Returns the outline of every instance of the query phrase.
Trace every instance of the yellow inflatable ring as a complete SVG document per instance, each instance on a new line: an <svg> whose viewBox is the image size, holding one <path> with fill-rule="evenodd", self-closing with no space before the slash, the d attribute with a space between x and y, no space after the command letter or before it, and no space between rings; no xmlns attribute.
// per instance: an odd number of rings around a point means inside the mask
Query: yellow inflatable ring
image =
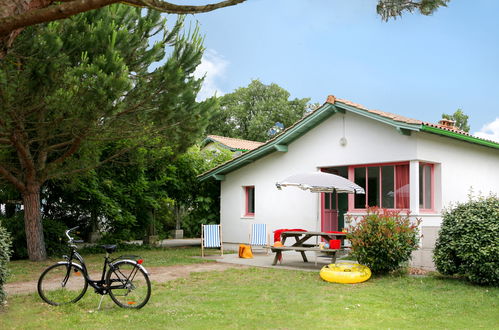
<svg viewBox="0 0 499 330"><path fill-rule="evenodd" d="M366 266L358 264L350 263L337 263L335 264L331 264L323 267L320 272L320 277L324 280L330 282L349 284L359 283L363 282L367 280L371 277L371 273L370 269Z"/></svg>

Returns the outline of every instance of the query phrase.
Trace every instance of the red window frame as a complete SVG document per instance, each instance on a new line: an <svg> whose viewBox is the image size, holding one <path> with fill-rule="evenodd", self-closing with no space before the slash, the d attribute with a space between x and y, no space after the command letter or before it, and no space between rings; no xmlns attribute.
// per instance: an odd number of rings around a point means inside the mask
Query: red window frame
<svg viewBox="0 0 499 330"><path fill-rule="evenodd" d="M379 163L358 165L354 165L348 166L348 172L349 180L355 183L355 168L366 168L366 185L365 189L366 193L365 198L365 202L367 205L368 197L368 184L367 180L368 176L368 167L379 167L380 169L379 177L380 183L378 184L379 188L379 193L378 191L380 197L379 202L380 205L376 205L380 208L383 203L382 198L382 186L381 182L382 178L381 167L384 166L394 166L394 186L396 185L395 181L396 174L396 170L395 166L400 165L406 165L408 168L408 175L407 179L410 181L409 177L410 173L410 169L409 162L394 162L390 163ZM349 194L349 211L356 212L362 212L366 210L366 207L362 208L355 208L355 202L353 194ZM410 194L407 198L407 207L401 208L396 206L396 200L394 196L394 208L387 208L393 210L410 210Z"/></svg>
<svg viewBox="0 0 499 330"><path fill-rule="evenodd" d="M255 186L246 186L244 187L245 195L245 216L254 216L255 214Z"/></svg>
<svg viewBox="0 0 499 330"><path fill-rule="evenodd" d="M434 185L434 164L421 162L419 164L420 177L419 180L419 208L421 212L434 212L434 202L435 198ZM426 186L427 182L423 176L421 179L421 173L424 175L426 174L425 168L430 168L430 186L431 184L430 190L430 205L427 205L426 200L426 190L427 192ZM421 166L424 169L421 171Z"/></svg>

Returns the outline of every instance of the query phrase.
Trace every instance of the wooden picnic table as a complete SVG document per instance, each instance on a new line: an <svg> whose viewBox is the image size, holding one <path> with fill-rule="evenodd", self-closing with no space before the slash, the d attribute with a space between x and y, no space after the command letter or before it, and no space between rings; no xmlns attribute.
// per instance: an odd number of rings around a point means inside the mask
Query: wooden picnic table
<svg viewBox="0 0 499 330"><path fill-rule="evenodd" d="M325 232L303 231L283 231L281 234L281 241L283 246L279 247L271 247L272 252L276 252L272 265L276 265L279 260L281 260L283 251L291 251L293 250L301 253L302 258L304 262L308 262L305 252L308 251L320 252L331 256L333 264L336 260L336 253L342 249L338 249L322 248L313 244L306 243L310 238L319 237L323 238L328 242L335 239L341 239L341 247L346 236L346 233L331 233ZM284 246L286 240L289 236L295 238L295 242L290 246Z"/></svg>

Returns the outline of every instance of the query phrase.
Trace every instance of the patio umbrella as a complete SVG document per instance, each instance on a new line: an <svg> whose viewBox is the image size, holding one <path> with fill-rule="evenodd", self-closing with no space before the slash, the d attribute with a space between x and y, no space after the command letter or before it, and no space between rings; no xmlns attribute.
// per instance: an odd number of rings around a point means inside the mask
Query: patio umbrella
<svg viewBox="0 0 499 330"><path fill-rule="evenodd" d="M312 192L328 192L347 193L366 194L363 188L351 181L340 176L324 172L307 172L293 175L286 178L282 181L276 183L276 187L280 189L287 186L295 186L303 190L309 190Z"/></svg>
<svg viewBox="0 0 499 330"><path fill-rule="evenodd" d="M351 181L347 179L337 175L324 172L305 172L292 175L279 182L276 183L276 186L280 191L282 187L290 186L294 186L304 190L308 190L315 193L323 193L330 192L345 193L366 194L363 188ZM319 217L318 215L316 226L319 227ZM315 244L319 244L317 240ZM317 261L317 255L316 257L316 263Z"/></svg>

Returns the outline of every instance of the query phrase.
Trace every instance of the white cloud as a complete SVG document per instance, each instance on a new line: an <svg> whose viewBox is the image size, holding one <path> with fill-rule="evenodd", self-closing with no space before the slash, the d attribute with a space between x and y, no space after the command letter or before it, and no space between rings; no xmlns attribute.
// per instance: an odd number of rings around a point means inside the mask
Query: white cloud
<svg viewBox="0 0 499 330"><path fill-rule="evenodd" d="M224 94L221 89L216 85L219 79L224 77L226 68L229 62L214 50L209 49L205 51L205 52L202 58L201 63L195 70L194 75L196 78L200 78L206 75L203 84L202 88L198 94L197 98L198 102L214 95L220 96Z"/></svg>
<svg viewBox="0 0 499 330"><path fill-rule="evenodd" d="M486 139L494 141L499 143L499 117L493 121L484 125L481 129L480 131L474 133L475 136Z"/></svg>

